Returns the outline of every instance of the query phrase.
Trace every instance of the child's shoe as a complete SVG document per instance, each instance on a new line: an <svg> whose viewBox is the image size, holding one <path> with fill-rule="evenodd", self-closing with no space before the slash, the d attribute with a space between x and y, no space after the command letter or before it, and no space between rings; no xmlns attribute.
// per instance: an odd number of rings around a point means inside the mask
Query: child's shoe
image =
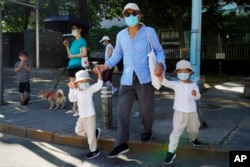
<svg viewBox="0 0 250 167"><path fill-rule="evenodd" d="M176 154L175 153L167 152L166 158L165 159L164 164L171 164L173 161L175 157L176 159Z"/></svg>
<svg viewBox="0 0 250 167"><path fill-rule="evenodd" d="M195 140L191 140L190 138L189 142L193 144L193 146L201 146L201 144L197 138Z"/></svg>
<svg viewBox="0 0 250 167"><path fill-rule="evenodd" d="M30 97L26 97L26 98L23 103L25 103L26 106L30 100Z"/></svg>
<svg viewBox="0 0 250 167"><path fill-rule="evenodd" d="M21 102L22 107L23 106L26 106L28 104L24 102Z"/></svg>
<svg viewBox="0 0 250 167"><path fill-rule="evenodd" d="M97 150L93 152L89 152L85 157L85 159L92 159L98 157L100 154L99 150Z"/></svg>

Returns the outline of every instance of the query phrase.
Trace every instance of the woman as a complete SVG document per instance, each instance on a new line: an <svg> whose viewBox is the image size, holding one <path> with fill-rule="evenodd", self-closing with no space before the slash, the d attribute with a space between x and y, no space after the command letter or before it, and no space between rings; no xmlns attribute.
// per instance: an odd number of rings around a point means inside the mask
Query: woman
<svg viewBox="0 0 250 167"><path fill-rule="evenodd" d="M68 67L67 67L70 81L73 82L75 81L75 73L81 70L82 69L81 58L83 57L87 57L87 44L85 39L81 36L83 30L82 30L81 26L77 24L73 24L72 29L72 34L75 38L71 43L71 44L69 48L69 43L67 39L64 40L63 43L66 48L69 60ZM77 102L75 102L74 101L72 110L67 111L66 113L74 113L73 117L74 116L79 116L77 109Z"/></svg>

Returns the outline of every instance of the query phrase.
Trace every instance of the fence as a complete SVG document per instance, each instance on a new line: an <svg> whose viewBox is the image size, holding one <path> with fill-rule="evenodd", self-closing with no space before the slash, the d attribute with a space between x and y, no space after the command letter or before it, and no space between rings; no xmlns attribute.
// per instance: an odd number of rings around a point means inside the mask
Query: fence
<svg viewBox="0 0 250 167"><path fill-rule="evenodd" d="M225 54L225 58L228 60L250 60L250 43L238 43L236 44L223 44L222 46L222 50Z"/></svg>
<svg viewBox="0 0 250 167"><path fill-rule="evenodd" d="M228 60L250 60L250 43L237 43L233 44L222 44L222 52L225 53L225 59ZM174 45L176 46L164 46L164 51L166 58L175 58L177 59L182 58L181 53L180 46L178 45ZM215 54L211 56L212 55L207 55L207 45L203 45L202 48L202 54L201 59L216 59ZM220 51L216 51L215 49L215 53Z"/></svg>

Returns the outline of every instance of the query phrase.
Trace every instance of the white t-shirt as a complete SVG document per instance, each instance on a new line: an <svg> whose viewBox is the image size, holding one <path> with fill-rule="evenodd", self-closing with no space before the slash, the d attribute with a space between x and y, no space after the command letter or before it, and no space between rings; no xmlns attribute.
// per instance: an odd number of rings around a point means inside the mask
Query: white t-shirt
<svg viewBox="0 0 250 167"><path fill-rule="evenodd" d="M110 57L109 58L109 53L108 52L109 48L112 48L113 50L113 47L111 43L110 43L106 46L105 51L105 61L107 61Z"/></svg>
<svg viewBox="0 0 250 167"><path fill-rule="evenodd" d="M165 77L161 83L164 86L173 89L175 94L174 97L174 102L173 109L179 111L188 113L191 112L196 112L197 110L197 108L195 100L199 100L201 96L199 89L196 83L185 83L181 81L168 81ZM196 91L196 96L193 96L191 93L192 89Z"/></svg>
<svg viewBox="0 0 250 167"><path fill-rule="evenodd" d="M93 94L98 91L102 88L103 82L102 80L98 80L95 84L91 85L90 87L84 90L74 89L70 89L69 92L68 97L70 102L75 102L77 101L79 116L81 118L89 117L90 116L95 115L95 111L93 99Z"/></svg>

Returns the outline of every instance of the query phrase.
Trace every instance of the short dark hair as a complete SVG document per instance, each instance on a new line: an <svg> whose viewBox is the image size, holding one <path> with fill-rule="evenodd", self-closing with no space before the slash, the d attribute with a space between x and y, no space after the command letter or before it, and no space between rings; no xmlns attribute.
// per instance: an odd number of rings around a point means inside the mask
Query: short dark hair
<svg viewBox="0 0 250 167"><path fill-rule="evenodd" d="M19 52L19 56L23 55L27 57L28 57L28 53L24 50L23 50Z"/></svg>

